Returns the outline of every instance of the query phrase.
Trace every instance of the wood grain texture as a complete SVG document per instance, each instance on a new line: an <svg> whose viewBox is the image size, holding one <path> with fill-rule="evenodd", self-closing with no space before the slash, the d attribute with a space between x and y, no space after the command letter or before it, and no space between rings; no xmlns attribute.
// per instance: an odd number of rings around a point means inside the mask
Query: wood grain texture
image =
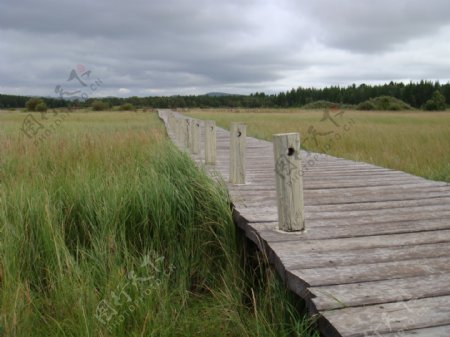
<svg viewBox="0 0 450 337"><path fill-rule="evenodd" d="M275 173L278 216L278 228L284 231L299 231L303 230L305 226L304 213L303 190L303 180L301 168L300 147L300 135L297 133L292 133L288 134L277 134L273 136L274 151Z"/></svg>
<svg viewBox="0 0 450 337"><path fill-rule="evenodd" d="M209 165L213 165L216 164L216 125L215 121L205 121L204 127L205 141L205 163Z"/></svg>
<svg viewBox="0 0 450 337"><path fill-rule="evenodd" d="M236 123L232 123L230 127L230 161L229 168L230 166L229 182L232 184L245 184L246 168L246 127L244 124Z"/></svg>

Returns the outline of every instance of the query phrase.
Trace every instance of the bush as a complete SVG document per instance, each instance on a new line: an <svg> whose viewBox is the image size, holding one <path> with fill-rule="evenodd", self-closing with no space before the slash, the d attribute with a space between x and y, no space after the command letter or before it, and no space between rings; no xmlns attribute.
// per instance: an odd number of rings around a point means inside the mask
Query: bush
<svg viewBox="0 0 450 337"><path fill-rule="evenodd" d="M41 102L37 104L35 108L35 111L40 112L46 112L47 110L47 104L46 106L45 102Z"/></svg>
<svg viewBox="0 0 450 337"><path fill-rule="evenodd" d="M103 101L99 100L96 100L92 102L91 105L93 111L101 111L108 110L109 108L109 104Z"/></svg>
<svg viewBox="0 0 450 337"><path fill-rule="evenodd" d="M135 106L133 104L129 103L126 103L120 106L120 110L128 111L132 111L136 110Z"/></svg>
<svg viewBox="0 0 450 337"><path fill-rule="evenodd" d="M357 105L358 110L370 110L391 111L409 110L414 109L410 105L401 100L394 97L388 96L381 96L374 98L372 98Z"/></svg>
<svg viewBox="0 0 450 337"><path fill-rule="evenodd" d="M376 110L375 104L373 102L369 101L365 101L357 105L357 109L360 110L369 111Z"/></svg>
<svg viewBox="0 0 450 337"><path fill-rule="evenodd" d="M444 96L438 90L433 93L431 98L424 104L422 108L425 110L430 111L435 111L446 110L446 100Z"/></svg>
<svg viewBox="0 0 450 337"><path fill-rule="evenodd" d="M43 104L44 104L46 108L46 106L44 101L40 98L31 98L26 102L25 106L28 111L37 111L36 109L38 105Z"/></svg>

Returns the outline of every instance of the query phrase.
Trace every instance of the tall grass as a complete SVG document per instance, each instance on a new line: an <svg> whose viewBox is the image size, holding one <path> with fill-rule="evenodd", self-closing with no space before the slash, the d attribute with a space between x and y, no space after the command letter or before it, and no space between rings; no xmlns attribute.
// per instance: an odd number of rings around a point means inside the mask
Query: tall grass
<svg viewBox="0 0 450 337"><path fill-rule="evenodd" d="M154 114L117 113L73 114L43 142L35 144L18 132L23 115L1 113L0 151L0 275L1 333L6 336L312 336L311 322L301 317L295 309L294 302L272 271L259 264L251 270L242 251L244 241L236 232L230 213L228 196L225 187L213 181L184 155L177 151L166 138L163 128Z"/></svg>
<svg viewBox="0 0 450 337"><path fill-rule="evenodd" d="M323 119L325 111L294 109L236 109L231 111L224 109L202 109L200 110L191 110L187 113L198 118L216 120L219 126L228 128L230 123L238 121L246 123L248 127L248 135L271 141L273 133L300 132L302 140L302 147L307 150L329 154L339 157L376 164L380 166L399 170L430 179L450 182L450 112L433 112L413 111L388 112L378 111L371 112L361 111L346 111L340 116L341 110L329 111L331 118Z"/></svg>

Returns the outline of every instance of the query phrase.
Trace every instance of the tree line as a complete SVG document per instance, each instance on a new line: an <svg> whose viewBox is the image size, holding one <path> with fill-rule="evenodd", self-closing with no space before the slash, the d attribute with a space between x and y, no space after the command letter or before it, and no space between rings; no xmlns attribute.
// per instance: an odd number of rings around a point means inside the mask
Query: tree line
<svg viewBox="0 0 450 337"><path fill-rule="evenodd" d="M415 108L425 108L427 103L438 91L446 101L450 103L450 83L442 84L438 82L423 81L417 82L411 82L406 84L401 82L392 82L380 85L354 84L346 87L336 86L331 86L323 88L310 88L300 87L276 94L268 94L256 92L249 95L202 95L131 97L126 98L110 97L101 98L101 101L111 107L130 104L137 108L144 107L174 108L178 107L182 108L187 107L193 108L222 107L233 108L242 107L246 108L281 107L301 107L307 104L318 101L329 101L337 104L358 105L370 99L382 96L390 96L403 101ZM66 100L55 98L42 97L42 99L49 108L74 107L90 107L97 98L90 98L84 101L72 100ZM23 108L30 97L23 96L5 95L0 95L0 108Z"/></svg>

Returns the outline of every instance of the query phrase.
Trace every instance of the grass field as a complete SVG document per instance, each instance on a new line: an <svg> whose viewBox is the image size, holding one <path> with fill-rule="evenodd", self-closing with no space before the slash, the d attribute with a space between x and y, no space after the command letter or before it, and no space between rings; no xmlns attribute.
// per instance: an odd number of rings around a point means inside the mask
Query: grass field
<svg viewBox="0 0 450 337"><path fill-rule="evenodd" d="M264 109L192 109L185 112L189 115L198 118L215 120L219 126L227 128L231 122L242 122L248 125L247 135L271 141L272 134L290 132L301 132L302 148L312 151L325 153L344 158L371 163L384 167L400 170L430 179L450 182L450 112L427 112L419 111L401 112L328 111L317 110L283 109L276 110Z"/></svg>
<svg viewBox="0 0 450 337"><path fill-rule="evenodd" d="M295 311L295 303L271 270L264 267L255 256L250 264L243 253L244 239L237 234L231 217L226 189L211 180L184 155L177 151L167 139L163 128L155 113L116 112L47 114L45 120L37 113L23 125L26 113L0 111L0 336L219 336L316 336L310 323ZM30 138L21 131L22 127L30 133L39 135Z"/></svg>

